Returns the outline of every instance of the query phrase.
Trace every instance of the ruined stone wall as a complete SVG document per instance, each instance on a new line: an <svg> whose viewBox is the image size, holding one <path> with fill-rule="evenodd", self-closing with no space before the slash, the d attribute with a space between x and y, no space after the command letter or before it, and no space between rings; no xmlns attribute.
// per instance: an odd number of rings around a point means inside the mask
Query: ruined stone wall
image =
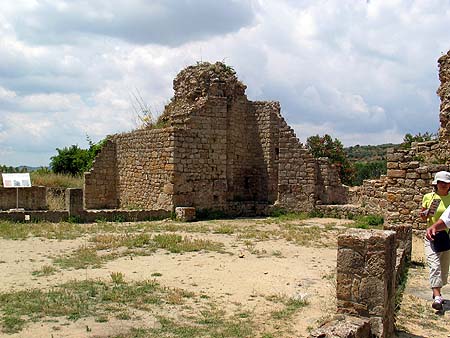
<svg viewBox="0 0 450 338"><path fill-rule="evenodd" d="M174 169L173 158L174 141L173 130L169 129L145 129L112 136L97 156L90 172L85 174L84 201L86 209L109 209L113 208L136 209L171 210L173 205L172 199L173 189L173 173Z"/></svg>
<svg viewBox="0 0 450 338"><path fill-rule="evenodd" d="M313 209L317 198L316 186L318 174L318 168L317 163L312 156L300 142L296 136L292 128L288 126L284 119L281 118L280 125L279 157L278 204L288 210L297 211L309 211Z"/></svg>
<svg viewBox="0 0 450 338"><path fill-rule="evenodd" d="M279 160L280 147L279 143L280 137L280 132L279 127L281 122L280 103L271 101L271 102L256 101L258 102L253 102L253 106L256 115L259 138L261 144L267 176L267 198L269 203L272 204L276 201L278 196Z"/></svg>
<svg viewBox="0 0 450 338"><path fill-rule="evenodd" d="M440 143L442 146L442 148L446 150L446 157L448 162L448 157L450 146L449 144L450 140L450 51L438 59L440 85L437 91L438 97L439 95L441 101L440 106L440 113L439 117L440 121L439 138Z"/></svg>
<svg viewBox="0 0 450 338"><path fill-rule="evenodd" d="M234 204L238 202L245 203L249 202L268 203L268 182L267 163L260 135L265 131L262 121L266 118L255 107L245 96L245 86L236 79L232 72L222 65L211 65L200 70L190 67L181 72L174 81L175 97L166 108L163 118L171 124L179 127L175 133L175 190L174 203L178 206L194 206L200 209L220 209L224 211L230 208L235 209Z"/></svg>
<svg viewBox="0 0 450 338"><path fill-rule="evenodd" d="M317 203L320 204L342 204L348 202L348 187L343 185L342 185L339 174L339 168L335 165L330 162L328 158L317 158L318 168L318 176L316 186L316 191L318 200Z"/></svg>
<svg viewBox="0 0 450 338"><path fill-rule="evenodd" d="M227 102L226 98L216 98L200 104L196 109L191 111L191 118L185 122L189 127L176 129L175 133L174 154L174 206L192 206L204 209L225 208L227 199L227 137L226 126Z"/></svg>
<svg viewBox="0 0 450 338"><path fill-rule="evenodd" d="M417 161L418 157L418 148L426 147L427 143L418 143L408 150L398 149L392 149L388 151L388 169L387 174L388 182L386 199L388 204L387 206L386 219L388 223L396 223L411 224L417 229L427 226L418 216L421 206L422 197L426 193L433 191L431 183L435 173L442 170L449 170L449 166L445 164L427 164Z"/></svg>
<svg viewBox="0 0 450 338"><path fill-rule="evenodd" d="M173 206L173 191L174 171L175 167L174 160L174 149L175 139L172 127L162 129L150 129L138 130L130 133L117 135L114 139L117 147L117 182L119 205L120 208L132 209L154 209L172 210Z"/></svg>
<svg viewBox="0 0 450 338"><path fill-rule="evenodd" d="M449 170L450 166L446 164L427 164L421 160L433 158L433 154L436 154L436 142L423 142L419 143L414 143L410 149L394 148L389 149L387 153L387 175L377 180L365 180L362 186L356 188L352 194L352 202L359 204L370 214L376 214L384 216L386 224L410 224L416 229L421 229L425 227L426 223L422 221L418 215L421 208L421 202L424 194L433 191L431 183L435 173L442 170Z"/></svg>
<svg viewBox="0 0 450 338"><path fill-rule="evenodd" d="M167 127L160 129L145 129L113 136L98 156L90 173L86 174L85 195L85 206L89 209L109 208L172 209L179 206L219 210L233 214L263 214L271 203L292 211L311 211L318 199L325 203L346 203L346 192L339 180L336 168L326 160L317 161L299 141L294 132L281 116L279 102L250 102L245 94L246 87L236 78L234 70L222 63L202 63L182 70L174 80L174 96L159 119L159 123Z"/></svg>
<svg viewBox="0 0 450 338"><path fill-rule="evenodd" d="M15 188L6 188L0 187L0 210L6 210L18 208L23 208L27 210L42 210L47 209L46 188L41 186L32 186L32 187L13 189ZM18 198L18 204L17 201L17 196Z"/></svg>
<svg viewBox="0 0 450 338"><path fill-rule="evenodd" d="M117 178L116 143L109 139L105 143L94 161L91 171L84 174L84 207L87 209L117 208L119 205L118 201Z"/></svg>

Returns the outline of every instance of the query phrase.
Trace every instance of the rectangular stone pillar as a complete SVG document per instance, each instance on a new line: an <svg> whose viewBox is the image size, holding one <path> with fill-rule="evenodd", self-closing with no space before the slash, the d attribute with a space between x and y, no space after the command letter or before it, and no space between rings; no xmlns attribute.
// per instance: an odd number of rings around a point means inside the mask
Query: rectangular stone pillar
<svg viewBox="0 0 450 338"><path fill-rule="evenodd" d="M83 215L83 189L79 188L67 188L65 197L66 203L66 209L67 209L69 213L69 217L79 217Z"/></svg>
<svg viewBox="0 0 450 338"><path fill-rule="evenodd" d="M395 281L396 246L394 231L351 229L338 237L337 274L337 302L338 312L365 317L369 318L373 334L384 338L391 337L394 331Z"/></svg>

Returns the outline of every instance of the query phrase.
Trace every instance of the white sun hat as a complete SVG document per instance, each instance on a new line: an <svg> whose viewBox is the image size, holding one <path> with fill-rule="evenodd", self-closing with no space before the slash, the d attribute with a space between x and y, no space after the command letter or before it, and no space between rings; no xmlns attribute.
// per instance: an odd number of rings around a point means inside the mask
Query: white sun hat
<svg viewBox="0 0 450 338"><path fill-rule="evenodd" d="M446 171L440 171L435 174L434 179L432 183L434 185L435 185L440 181L447 183L450 183L450 173Z"/></svg>

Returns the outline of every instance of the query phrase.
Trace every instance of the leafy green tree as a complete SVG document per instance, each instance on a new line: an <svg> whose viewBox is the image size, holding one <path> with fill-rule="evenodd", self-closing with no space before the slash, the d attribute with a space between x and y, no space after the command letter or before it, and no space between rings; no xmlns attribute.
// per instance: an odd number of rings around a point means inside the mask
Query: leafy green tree
<svg viewBox="0 0 450 338"><path fill-rule="evenodd" d="M56 173L70 174L74 176L79 175L86 171L90 170L90 169L97 154L101 149L105 140L103 140L97 143L94 143L87 137L90 146L89 149L83 149L78 147L78 145L73 145L69 147L65 147L61 149L57 148L58 154L52 157L51 158L50 166L55 174Z"/></svg>
<svg viewBox="0 0 450 338"><path fill-rule="evenodd" d="M402 147L406 149L411 147L412 142L422 142L429 141L437 139L437 134L429 133L431 132L426 132L424 133L419 133L415 135L413 135L409 133L405 134L404 139L403 137Z"/></svg>
<svg viewBox="0 0 450 338"><path fill-rule="evenodd" d="M386 174L387 170L387 164L386 160L377 160L379 161L365 162L357 162L353 163L355 169L355 173L354 178L351 185L361 185L365 179L369 179L378 178L382 175Z"/></svg>
<svg viewBox="0 0 450 338"><path fill-rule="evenodd" d="M61 149L57 148L58 155L51 157L50 165L54 173L70 174L74 176L80 174L86 170L88 166L89 159L88 150L79 148L76 144L69 147L65 147Z"/></svg>
<svg viewBox="0 0 450 338"><path fill-rule="evenodd" d="M328 157L332 163L333 163L338 167L339 171L339 175L342 183L349 185L352 183L352 179L354 171L352 165L348 159L343 147L341 141L336 138L333 140L331 136L327 134L323 136L316 135L308 138L306 144L307 147L311 153L315 158Z"/></svg>

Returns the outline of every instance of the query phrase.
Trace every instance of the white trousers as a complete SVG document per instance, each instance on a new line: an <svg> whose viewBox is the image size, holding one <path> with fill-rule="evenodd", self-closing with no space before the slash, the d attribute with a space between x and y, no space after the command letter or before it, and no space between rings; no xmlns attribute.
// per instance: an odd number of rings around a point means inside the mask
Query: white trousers
<svg viewBox="0 0 450 338"><path fill-rule="evenodd" d="M430 242L426 237L424 242L425 248L425 254L430 273L429 275L430 285L431 288L440 288L447 284L450 260L450 250L445 251L437 253L432 250L430 244Z"/></svg>

